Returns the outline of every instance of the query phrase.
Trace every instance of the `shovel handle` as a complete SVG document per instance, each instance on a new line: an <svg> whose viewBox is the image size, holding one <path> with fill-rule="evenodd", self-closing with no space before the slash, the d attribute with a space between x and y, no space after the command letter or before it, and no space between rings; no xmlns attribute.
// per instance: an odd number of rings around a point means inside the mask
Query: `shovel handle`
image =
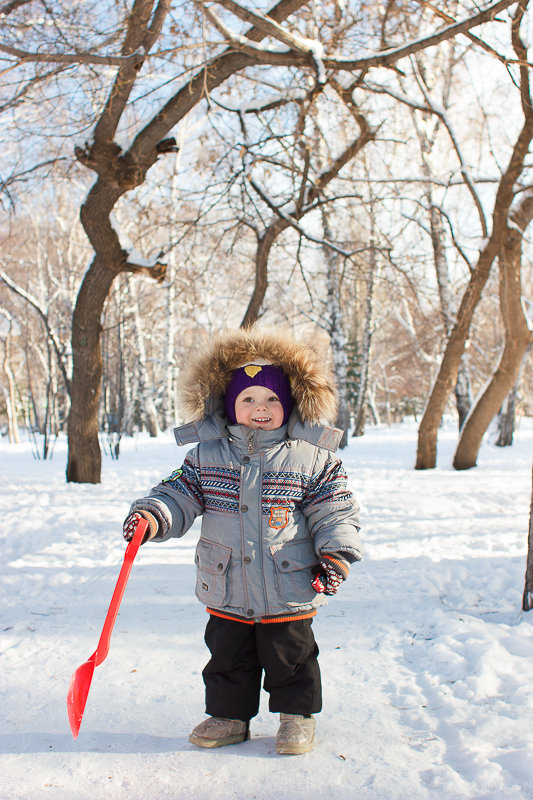
<svg viewBox="0 0 533 800"><path fill-rule="evenodd" d="M148 521L142 518L138 523L135 532L126 549L123 562L108 610L97 648L94 655L95 659L95 666L100 665L107 656L109 649L111 636L121 602L133 563L148 527Z"/></svg>

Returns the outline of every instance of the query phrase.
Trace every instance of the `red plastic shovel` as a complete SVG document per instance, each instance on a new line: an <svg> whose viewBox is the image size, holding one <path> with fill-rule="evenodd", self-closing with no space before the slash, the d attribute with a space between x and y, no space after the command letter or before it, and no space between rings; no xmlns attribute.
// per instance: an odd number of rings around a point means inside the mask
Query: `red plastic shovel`
<svg viewBox="0 0 533 800"><path fill-rule="evenodd" d="M89 659L79 666L73 674L70 683L67 698L68 717L73 737L77 739L95 667L102 663L108 654L111 636L119 608L134 560L148 527L146 519L141 519L138 523L134 534L126 549L123 563L110 604L96 651L91 655Z"/></svg>

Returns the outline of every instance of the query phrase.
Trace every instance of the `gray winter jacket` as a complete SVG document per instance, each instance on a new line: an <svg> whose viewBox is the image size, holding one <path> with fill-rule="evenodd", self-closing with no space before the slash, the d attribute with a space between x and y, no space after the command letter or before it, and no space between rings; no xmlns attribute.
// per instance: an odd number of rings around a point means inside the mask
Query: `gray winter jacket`
<svg viewBox="0 0 533 800"><path fill-rule="evenodd" d="M327 601L310 586L314 569L323 553L338 553L351 563L363 557L359 537L358 506L348 486L342 463L333 454L340 440L341 430L319 424L303 423L295 409L288 424L274 431L252 430L240 425L232 426L217 413L174 430L178 444L199 443L186 455L183 465L131 507L132 511L144 509L154 514L160 526L154 542L183 536L198 515L202 515L201 535L196 548L197 583L196 596L210 609L254 621L312 612Z"/></svg>

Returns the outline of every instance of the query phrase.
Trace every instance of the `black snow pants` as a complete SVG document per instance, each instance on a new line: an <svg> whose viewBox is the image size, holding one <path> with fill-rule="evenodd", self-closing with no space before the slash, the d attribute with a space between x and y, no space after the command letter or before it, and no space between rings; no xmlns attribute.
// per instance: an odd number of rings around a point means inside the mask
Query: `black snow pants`
<svg viewBox="0 0 533 800"><path fill-rule="evenodd" d="M318 650L311 627L312 619L295 620L286 622L251 624L210 615L205 632L205 641L212 655L202 673L206 689L206 711L207 715L248 721L258 713L259 707L262 672L264 671L264 688L269 694L269 711L307 715L320 712L322 703L320 670L317 659Z"/></svg>

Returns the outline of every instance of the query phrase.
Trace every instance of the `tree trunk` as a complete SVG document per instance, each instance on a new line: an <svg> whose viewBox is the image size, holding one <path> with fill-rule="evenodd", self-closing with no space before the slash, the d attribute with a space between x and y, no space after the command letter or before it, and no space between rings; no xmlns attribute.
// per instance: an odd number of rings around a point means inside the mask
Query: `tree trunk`
<svg viewBox="0 0 533 800"><path fill-rule="evenodd" d="M418 434L416 469L428 469L436 467L437 436L447 400L456 383L459 367L475 309L487 280L496 254L494 244L491 240L481 254L477 266L472 275L457 314L457 319L450 334L441 364L420 424Z"/></svg>
<svg viewBox="0 0 533 800"><path fill-rule="evenodd" d="M453 462L454 467L459 470L468 469L476 465L478 453L484 435L491 421L498 412L517 379L524 356L532 340L532 336L522 305L521 272L521 256L523 235L533 215L533 195L525 195L519 206L511 215L511 221L499 257L500 287L500 308L505 331L505 343L498 366L491 380L469 415L463 427Z"/></svg>
<svg viewBox="0 0 533 800"><path fill-rule="evenodd" d="M451 290L445 243L445 235L440 210L434 205L432 189L428 187L426 191L426 195L430 208L430 227L442 317L447 338L452 331L455 317L454 303ZM460 431L469 412L472 400L468 370L464 353L458 368L454 392L458 417L458 426Z"/></svg>
<svg viewBox="0 0 533 800"><path fill-rule="evenodd" d="M533 464L532 466L532 487L529 522L528 545L527 563L526 568L525 583L523 595L522 610L527 611L533 609Z"/></svg>
<svg viewBox="0 0 533 800"><path fill-rule="evenodd" d="M165 332L163 367L163 396L161 412L161 429L166 430L177 422L177 417L175 404L177 377L177 369L174 343L176 332L175 316L176 288L173 278L174 270L171 266L168 283L165 290L166 315L168 321Z"/></svg>
<svg viewBox="0 0 533 800"><path fill-rule="evenodd" d="M343 435L339 447L344 448L347 444L347 432L350 424L348 398L348 368L347 343L345 334L342 308L340 298L339 255L324 244L323 249L327 267L327 305L326 309L327 325L333 357L334 372L336 380L339 402L336 424L343 431ZM326 241L332 241L332 234L326 210L322 208L322 221L324 234Z"/></svg>
<svg viewBox="0 0 533 800"><path fill-rule="evenodd" d="M449 337L439 371L419 427L417 452L416 469L434 468L436 464L437 434L448 397L456 382L459 366L464 350L474 312L489 275L490 269L497 254L498 240L502 238L503 232L502 228L506 229L506 225L497 218L495 213L493 233L480 255L477 266L474 270L458 311L456 322ZM499 209L497 198L495 211L499 212L498 216L507 211L503 202ZM505 395L505 392L492 416L498 410ZM531 138L532 127L528 133L528 143ZM524 158L527 151L523 149Z"/></svg>
<svg viewBox="0 0 533 800"><path fill-rule="evenodd" d="M101 453L98 438L98 412L102 373L102 359L100 338L101 330L101 320L104 304L117 273L109 269L96 256L82 283L73 314L72 337L73 370L71 386L71 406L68 421L68 442L67 481L83 483L99 483L101 472Z"/></svg>
<svg viewBox="0 0 533 800"><path fill-rule="evenodd" d="M17 415L16 394L15 383L13 373L11 367L11 347L12 325L12 319L8 312L1 311L8 321L9 327L5 342L5 353L3 361L3 369L7 379L8 389L3 391L8 421L8 437L10 443L19 443L20 441Z"/></svg>
<svg viewBox="0 0 533 800"><path fill-rule="evenodd" d="M511 391L507 396L501 409L498 415L498 437L494 445L501 447L505 447L512 446L515 428L515 424L516 404L518 392L518 380Z"/></svg>
<svg viewBox="0 0 533 800"><path fill-rule="evenodd" d="M153 398L148 374L146 352L144 337L145 336L140 313L137 304L134 313L134 322L136 334L138 354L138 360L137 365L138 371L137 375L141 408L141 416L150 436L155 439L159 433L159 426L156 407Z"/></svg>
<svg viewBox="0 0 533 800"><path fill-rule="evenodd" d="M454 391L458 416L458 427L460 432L462 428L472 405L472 394L468 368L466 354L463 354L459 366L457 378Z"/></svg>
<svg viewBox="0 0 533 800"><path fill-rule="evenodd" d="M370 254L370 263L366 281L366 304L362 346L362 357L360 371L360 382L358 390L354 417L355 421L352 435L358 437L364 434L366 407L366 399L368 391L368 378L370 366L370 358L372 338L374 289L377 270L377 262L374 235L372 234ZM372 227L374 224L374 217L372 217Z"/></svg>
<svg viewBox="0 0 533 800"><path fill-rule="evenodd" d="M256 321L260 318L262 312L262 308L268 286L268 261L270 252L277 238L281 232L288 228L290 223L276 217L273 221L258 239L255 261L255 279L253 292L241 324L241 328L248 328L254 325Z"/></svg>

